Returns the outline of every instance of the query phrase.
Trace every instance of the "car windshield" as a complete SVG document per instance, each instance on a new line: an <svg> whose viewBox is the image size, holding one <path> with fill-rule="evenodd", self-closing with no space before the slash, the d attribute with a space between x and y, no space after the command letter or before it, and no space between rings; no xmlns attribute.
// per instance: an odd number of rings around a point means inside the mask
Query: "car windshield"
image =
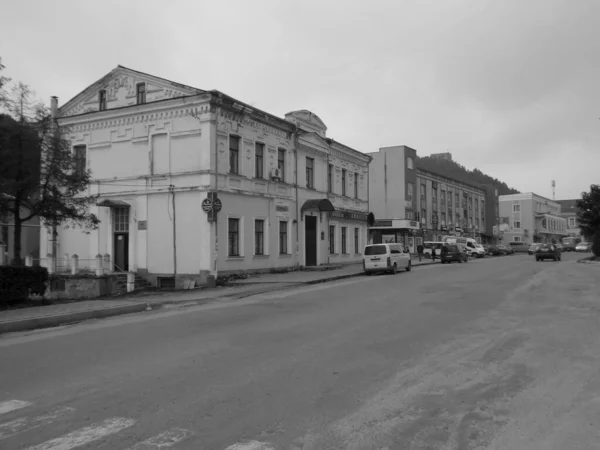
<svg viewBox="0 0 600 450"><path fill-rule="evenodd" d="M374 246L369 246L365 248L365 253L363 253L367 256L372 255L379 255L386 254L387 252L387 247L384 245L372 245Z"/></svg>

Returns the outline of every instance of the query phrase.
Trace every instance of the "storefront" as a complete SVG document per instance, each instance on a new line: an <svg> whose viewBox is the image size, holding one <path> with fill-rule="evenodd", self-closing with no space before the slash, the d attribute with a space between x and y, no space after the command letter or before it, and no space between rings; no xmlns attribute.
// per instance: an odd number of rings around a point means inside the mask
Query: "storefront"
<svg viewBox="0 0 600 450"><path fill-rule="evenodd" d="M409 248L412 253L416 253L416 248L423 240L421 233L419 222L406 219L381 219L375 220L374 225L369 228L369 243L375 244L382 243L401 243Z"/></svg>
<svg viewBox="0 0 600 450"><path fill-rule="evenodd" d="M330 254L329 263L352 263L362 261L362 254L364 247L367 243L367 213L361 211L338 209L329 213L329 250Z"/></svg>

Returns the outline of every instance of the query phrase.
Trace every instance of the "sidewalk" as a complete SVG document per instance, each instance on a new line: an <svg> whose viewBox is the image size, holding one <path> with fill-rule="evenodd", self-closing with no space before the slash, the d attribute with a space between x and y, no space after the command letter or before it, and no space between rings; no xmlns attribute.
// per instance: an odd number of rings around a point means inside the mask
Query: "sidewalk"
<svg viewBox="0 0 600 450"><path fill-rule="evenodd" d="M302 270L284 273L268 273L252 275L248 278L233 281L227 286L210 289L201 289L170 291L150 291L128 294L118 298L91 300L4 311L0 311L0 334L5 333L57 326L92 319L157 309L163 307L200 305L224 299L234 300L265 293L289 289L299 286L334 281L363 275L362 264L358 263L327 270ZM412 258L413 267L436 264L440 261L422 260Z"/></svg>

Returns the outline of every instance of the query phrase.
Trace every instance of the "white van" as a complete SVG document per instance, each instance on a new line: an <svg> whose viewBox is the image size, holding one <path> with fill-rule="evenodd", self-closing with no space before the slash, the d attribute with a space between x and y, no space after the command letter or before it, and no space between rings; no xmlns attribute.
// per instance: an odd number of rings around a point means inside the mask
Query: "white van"
<svg viewBox="0 0 600 450"><path fill-rule="evenodd" d="M395 274L398 270L403 269L407 271L411 271L411 262L409 250L401 244L393 243L383 243L381 244L373 244L365 246L363 254L363 270L369 275L374 272L390 272Z"/></svg>
<svg viewBox="0 0 600 450"><path fill-rule="evenodd" d="M485 250L475 239L463 237L450 236L446 236L442 239L445 243L458 245L461 250L467 253L468 256L476 257L480 258L485 256Z"/></svg>

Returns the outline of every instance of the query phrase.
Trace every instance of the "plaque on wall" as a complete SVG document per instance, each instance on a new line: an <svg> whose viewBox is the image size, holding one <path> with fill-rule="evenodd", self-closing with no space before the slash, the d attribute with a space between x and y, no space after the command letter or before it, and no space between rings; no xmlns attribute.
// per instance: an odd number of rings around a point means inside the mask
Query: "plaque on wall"
<svg viewBox="0 0 600 450"><path fill-rule="evenodd" d="M139 220L138 223L138 230L147 230L147 221L145 220Z"/></svg>

